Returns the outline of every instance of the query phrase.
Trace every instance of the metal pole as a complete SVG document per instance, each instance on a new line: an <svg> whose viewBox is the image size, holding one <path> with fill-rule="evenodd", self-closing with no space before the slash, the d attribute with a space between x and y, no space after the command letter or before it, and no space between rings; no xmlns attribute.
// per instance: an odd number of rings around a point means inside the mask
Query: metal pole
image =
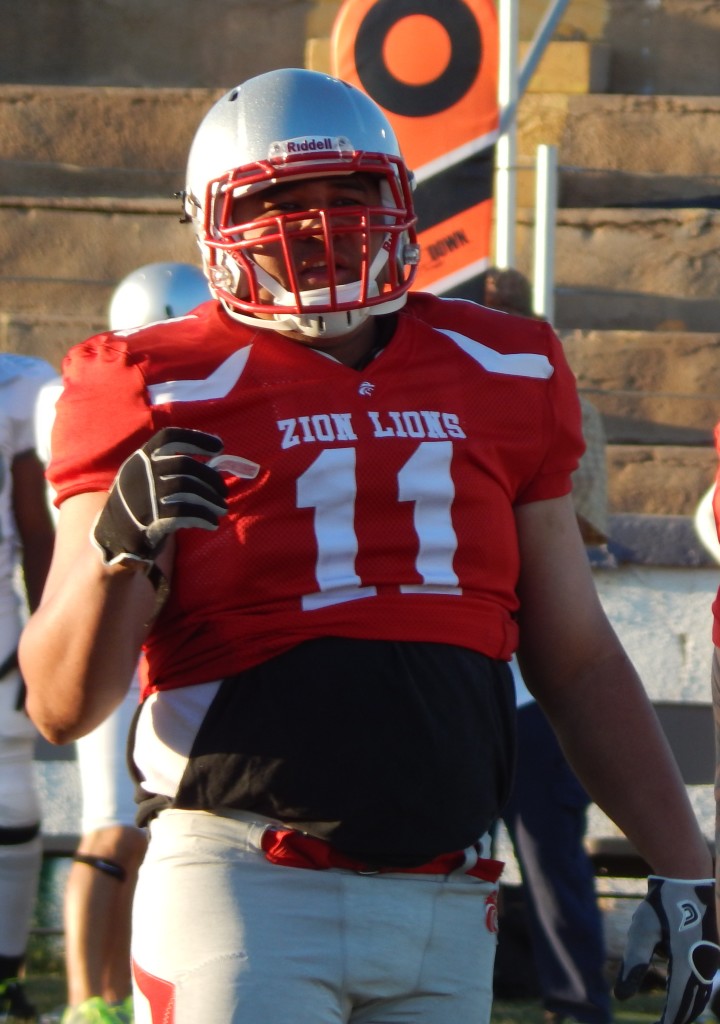
<svg viewBox="0 0 720 1024"><path fill-rule="evenodd" d="M502 268L515 266L516 180L517 140L516 121L514 115L501 131L496 147L496 193L495 198L496 250L495 263ZM518 96L518 0L499 0L499 60L498 101L500 110L509 109L515 112Z"/></svg>
<svg viewBox="0 0 720 1024"><path fill-rule="evenodd" d="M552 323L554 319L554 271L555 225L557 205L557 189L558 163L556 146L542 145L537 148L536 171L536 202L533 295L535 313Z"/></svg>
<svg viewBox="0 0 720 1024"><path fill-rule="evenodd" d="M499 133L504 133L510 123L515 120L517 104L524 94L538 64L551 39L554 32L568 5L569 0L553 0L547 10L536 31L519 72L516 76L517 80L516 91L514 101L506 106L500 103L500 114ZM501 9L500 21L501 47L503 26Z"/></svg>

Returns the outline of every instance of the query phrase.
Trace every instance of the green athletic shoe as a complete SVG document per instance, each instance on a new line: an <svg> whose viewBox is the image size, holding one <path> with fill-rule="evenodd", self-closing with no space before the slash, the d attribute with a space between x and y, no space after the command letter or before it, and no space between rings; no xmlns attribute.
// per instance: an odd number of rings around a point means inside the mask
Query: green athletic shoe
<svg viewBox="0 0 720 1024"><path fill-rule="evenodd" d="M132 1016L128 1017L124 1008L126 1003L111 1005L100 997L92 997L75 1007L67 1007L61 1018L61 1024L128 1024L132 1022Z"/></svg>
<svg viewBox="0 0 720 1024"><path fill-rule="evenodd" d="M27 999L24 987L16 977L0 981L0 1023L5 1024L15 1024L15 1022L31 1022L37 1020L37 1010Z"/></svg>
<svg viewBox="0 0 720 1024"><path fill-rule="evenodd" d="M118 1024L134 1024L134 1017L133 1000L132 995L128 995L121 1003L114 1004L112 1008L115 1012Z"/></svg>

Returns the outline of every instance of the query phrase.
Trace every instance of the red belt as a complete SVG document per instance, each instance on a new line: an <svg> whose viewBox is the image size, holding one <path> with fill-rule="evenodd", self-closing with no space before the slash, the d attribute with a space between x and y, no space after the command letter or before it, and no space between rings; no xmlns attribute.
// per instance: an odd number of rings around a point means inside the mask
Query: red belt
<svg viewBox="0 0 720 1024"><path fill-rule="evenodd" d="M443 854L422 865L410 867L385 866L380 867L361 861L333 848L328 842L292 829L268 827L262 834L261 846L267 860L278 865L316 870L325 870L333 868L341 868L368 875L390 873L431 874L448 875L468 864L465 874L495 883L502 873L504 862L479 857L474 863L469 863L463 851Z"/></svg>

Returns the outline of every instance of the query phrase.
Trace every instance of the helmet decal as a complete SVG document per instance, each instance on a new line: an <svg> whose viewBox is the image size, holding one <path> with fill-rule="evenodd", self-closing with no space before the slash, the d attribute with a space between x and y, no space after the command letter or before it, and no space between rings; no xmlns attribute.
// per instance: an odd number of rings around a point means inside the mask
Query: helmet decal
<svg viewBox="0 0 720 1024"><path fill-rule="evenodd" d="M279 158L283 159L299 154L319 152L327 153L334 152L334 153L351 155L353 151L352 146L347 138L341 137L337 138L311 136L272 143L267 156L272 161Z"/></svg>

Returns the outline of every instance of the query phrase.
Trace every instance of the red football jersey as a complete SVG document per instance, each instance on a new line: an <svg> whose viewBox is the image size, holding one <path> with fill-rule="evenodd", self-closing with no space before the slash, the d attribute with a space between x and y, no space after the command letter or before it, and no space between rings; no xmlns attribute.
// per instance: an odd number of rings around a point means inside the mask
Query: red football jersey
<svg viewBox="0 0 720 1024"><path fill-rule="evenodd" d="M171 594L146 644L150 690L198 683L235 674L310 638L323 636L434 641L469 647L494 658L508 659L516 646L518 555L513 506L567 494L583 448L576 385L556 336L547 323L502 314L471 303L411 293L390 342L369 365L358 371L277 333L243 327L210 302L186 317L130 331L97 335L71 350L64 363L65 388L57 408L50 479L60 502L76 493L109 489L120 463L159 429L171 425L207 430L222 437L225 453L257 462L261 470L253 480L228 476L229 511L216 531L178 530Z"/></svg>

